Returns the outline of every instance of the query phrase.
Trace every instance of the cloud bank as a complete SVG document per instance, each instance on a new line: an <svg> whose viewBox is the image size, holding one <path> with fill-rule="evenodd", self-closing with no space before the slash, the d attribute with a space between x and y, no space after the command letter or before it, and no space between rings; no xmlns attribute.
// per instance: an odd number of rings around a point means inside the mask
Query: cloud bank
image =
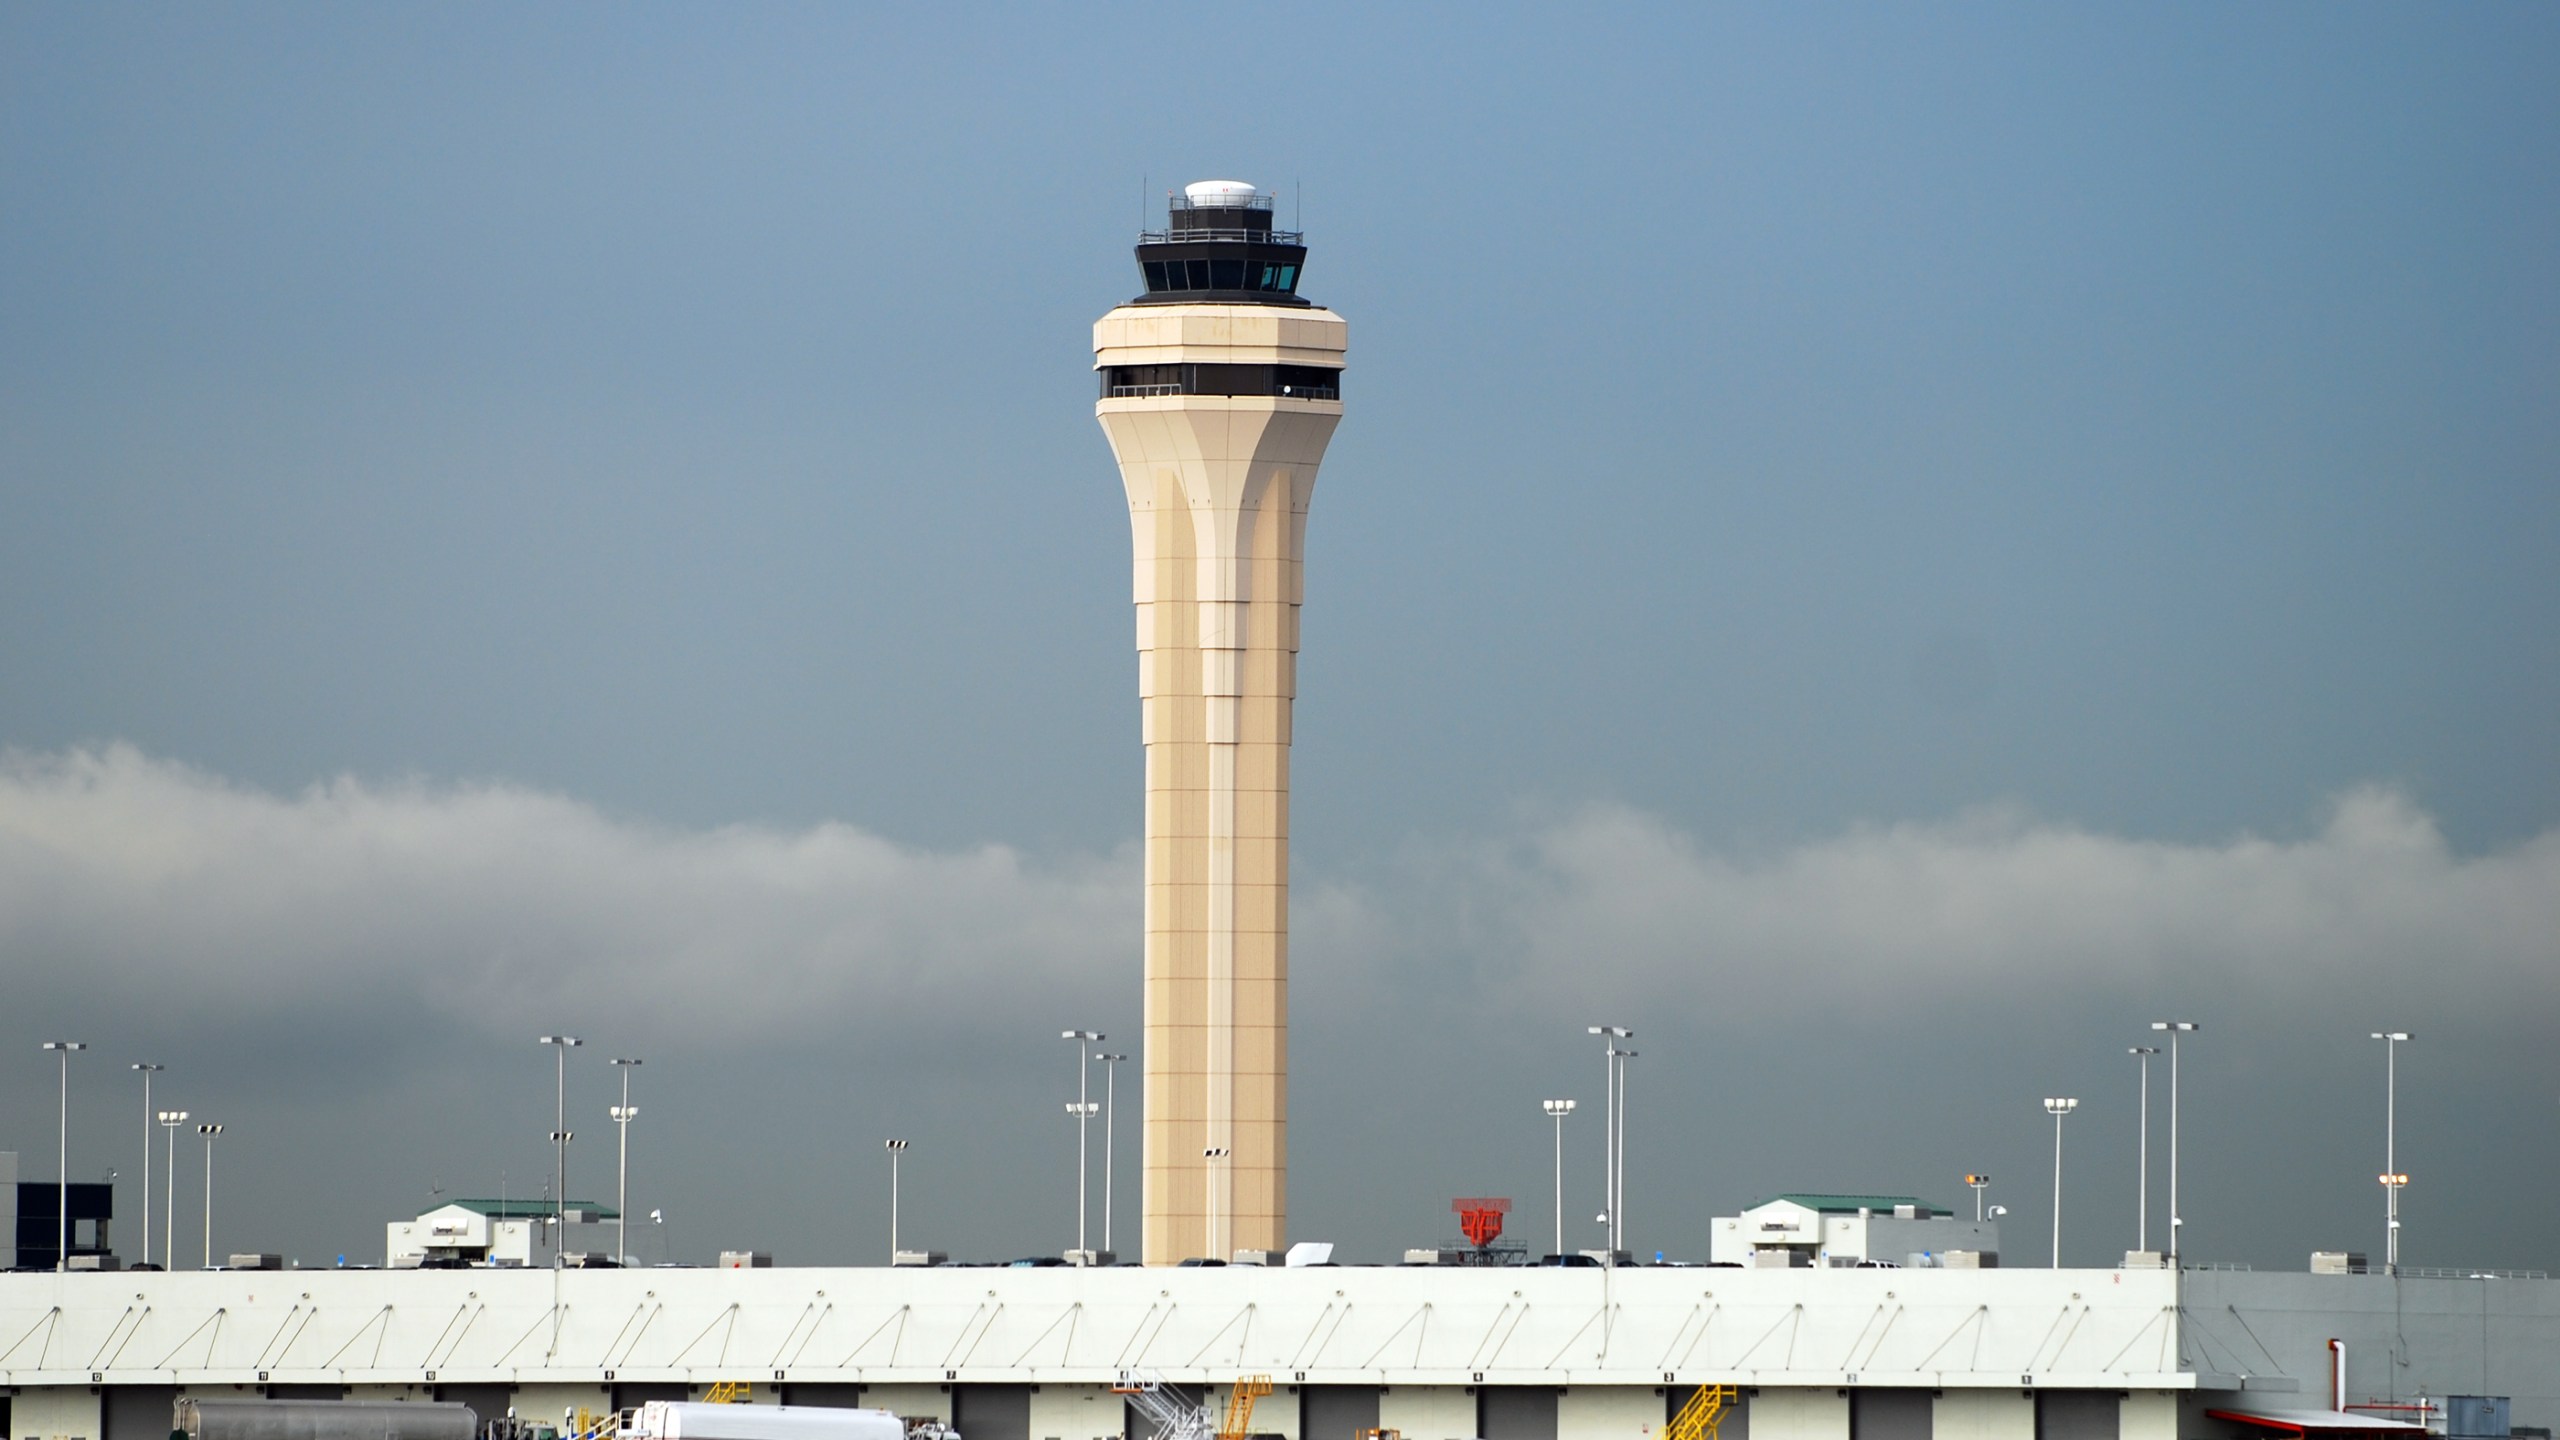
<svg viewBox="0 0 2560 1440"><path fill-rule="evenodd" d="M879 1029L885 1016L1013 1013L1110 969L1136 925L1135 862L1125 854L1036 866L1005 847L931 854L834 823L791 832L745 825L685 832L615 818L560 796L508 785L376 784L342 777L289 796L272 795L120 747L0 759L0 929L22 1011L104 990L151 994L192 1015L368 1007L516 1037L530 1016L559 1016L644 1039L679 1031L711 1043Z"/></svg>
<svg viewBox="0 0 2560 1440"><path fill-rule="evenodd" d="M1050 1021L1095 984L1133 989L1138 870L1132 853L1033 859L998 845L941 854L842 826L679 830L613 817L571 799L511 785L334 780L280 796L114 746L0 758L0 935L15 1013L32 1019L97 993L153 994L196 1016L367 1008L515 1038L527 1015L563 1015L644 1038L680 1032L708 1041L855 1035L928 1025L993 1033ZM1757 858L1715 853L1658 816L1606 807L1481 841L1418 846L1361 882L1302 883L1297 916L1302 1000L1321 1006L1400 1005L1415 990L1458 985L1494 1008L1532 1013L1597 996L1665 1019L1807 999L1851 1016L2044 992L2150 992L2187 983L2353 997L2408 975L2497 1004L2560 1013L2560 833L2485 856L2455 855L2428 816L2398 793L2364 789L2299 838L2172 844L2115 837L2006 812L1864 828Z"/></svg>
<svg viewBox="0 0 2560 1440"><path fill-rule="evenodd" d="M1420 957L1465 936L1473 979L1533 1012L1598 993L1661 1015L1816 1001L1833 1015L1902 1013L1936 1004L2012 1003L2030 993L2100 996L2185 991L2344 1002L2406 987L2411 978L2559 1010L2560 833L2482 857L2455 855L2432 819L2397 791L2369 786L2342 796L2312 832L2286 841L2249 835L2205 845L2127 839L1993 809L1947 822L1867 826L1758 859L1716 854L1658 816L1606 807L1466 850L1411 856L1396 886L1320 894L1317 913L1352 936L1394 936L1394 948Z"/></svg>

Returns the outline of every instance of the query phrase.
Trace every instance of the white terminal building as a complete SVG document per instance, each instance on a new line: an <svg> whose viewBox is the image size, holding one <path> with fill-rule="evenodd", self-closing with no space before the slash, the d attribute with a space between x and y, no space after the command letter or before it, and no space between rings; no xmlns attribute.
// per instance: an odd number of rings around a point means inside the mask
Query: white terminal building
<svg viewBox="0 0 2560 1440"><path fill-rule="evenodd" d="M1997 1223L1964 1220L1911 1196L1790 1193L1757 1204L1736 1215L1713 1220L1709 1254L1712 1263L1769 1268L1870 1266L1984 1268L1998 1265L1999 1243Z"/></svg>
<svg viewBox="0 0 2560 1440"><path fill-rule="evenodd" d="M583 1200L560 1207L546 1199L457 1199L422 1212L415 1220L390 1222L386 1228L386 1266L397 1269L472 1266L550 1266L556 1257L575 1265L589 1256L610 1257L614 1254L616 1211Z"/></svg>
<svg viewBox="0 0 2560 1440"><path fill-rule="evenodd" d="M880 1268L275 1270L0 1275L0 1397L16 1440L165 1440L176 1399L255 1397L464 1401L484 1416L602 1414L738 1384L754 1402L873 1407L951 1423L969 1440L1145 1440L1114 1386L1144 1374L1221 1399L1242 1381L1270 1377L1251 1432L1294 1440L1353 1440L1380 1428L1410 1440L1652 1440L1697 1386L1734 1386L1721 1440L2224 1440L2479 1433L2475 1396L2512 1405L2496 1434L2560 1422L2560 1283L2508 1275L2256 1273L2229 1269L1534 1267Z"/></svg>
<svg viewBox="0 0 2560 1440"><path fill-rule="evenodd" d="M70 1272L0 1273L0 1440L167 1440L177 1401L247 1398L463 1402L481 1417L577 1418L724 1392L757 1404L875 1408L955 1427L966 1440L1146 1440L1129 1387L1180 1386L1212 1406L1269 1381L1239 1434L1302 1440L1655 1440L1703 1387L1730 1387L1716 1440L2249 1440L2549 1434L2560 1422L2560 1287L2544 1276L2485 1271L2368 1273L2343 1262L2285 1274L2148 1262L2095 1270L2000 1267L1998 1233L1905 1196L1781 1195L1734 1216L1672 1215L1667 1228L1715 1263L1683 1266L1176 1266L1182 1258L1277 1253L1287 1246L1288 768L1309 496L1342 407L1345 322L1297 295L1306 249L1250 185L1192 186L1137 248L1146 291L1096 324L1097 413L1118 461L1131 527L1146 794L1144 1266L774 1268L743 1252L718 1268L583 1268L572 1257L612 1253L593 1204L554 1241L539 1202L458 1201L388 1227L386 1269L123 1271L73 1242ZM52 1253L54 1200L21 1184L15 1258Z"/></svg>

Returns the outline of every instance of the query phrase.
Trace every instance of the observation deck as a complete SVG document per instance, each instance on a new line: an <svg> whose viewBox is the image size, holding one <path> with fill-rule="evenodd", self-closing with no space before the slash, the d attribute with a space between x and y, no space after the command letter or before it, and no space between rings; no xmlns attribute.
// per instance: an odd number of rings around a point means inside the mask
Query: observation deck
<svg viewBox="0 0 2560 1440"><path fill-rule="evenodd" d="M1147 290L1129 303L1140 305L1218 303L1305 307L1312 303L1296 295L1307 254L1302 232L1274 229L1271 196L1231 182L1209 182L1169 198L1166 228L1141 232L1136 253Z"/></svg>

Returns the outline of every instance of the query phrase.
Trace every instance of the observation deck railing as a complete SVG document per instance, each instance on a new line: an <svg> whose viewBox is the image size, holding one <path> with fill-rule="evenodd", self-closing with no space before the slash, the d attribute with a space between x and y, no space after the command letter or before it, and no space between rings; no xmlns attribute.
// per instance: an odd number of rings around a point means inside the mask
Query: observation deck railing
<svg viewBox="0 0 2560 1440"><path fill-rule="evenodd" d="M1250 241L1302 247L1304 241L1303 232L1293 231L1217 227L1156 230L1142 230L1139 239L1140 244L1166 244L1200 240L1219 241Z"/></svg>

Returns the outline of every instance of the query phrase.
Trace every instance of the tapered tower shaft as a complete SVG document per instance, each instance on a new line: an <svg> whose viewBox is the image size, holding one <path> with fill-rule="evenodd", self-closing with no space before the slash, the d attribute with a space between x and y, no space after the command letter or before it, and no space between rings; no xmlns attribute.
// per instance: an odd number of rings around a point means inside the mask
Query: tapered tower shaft
<svg viewBox="0 0 2560 1440"><path fill-rule="evenodd" d="M1318 467L1339 417L1345 323L1294 294L1305 251L1297 235L1272 230L1268 199L1230 182L1207 182L1173 204L1167 230L1142 236L1138 254L1149 291L1096 323L1097 415L1118 459L1130 515L1145 787L1143 1256L1151 1264L1283 1245L1286 1222L1288 768L1306 514Z"/></svg>

